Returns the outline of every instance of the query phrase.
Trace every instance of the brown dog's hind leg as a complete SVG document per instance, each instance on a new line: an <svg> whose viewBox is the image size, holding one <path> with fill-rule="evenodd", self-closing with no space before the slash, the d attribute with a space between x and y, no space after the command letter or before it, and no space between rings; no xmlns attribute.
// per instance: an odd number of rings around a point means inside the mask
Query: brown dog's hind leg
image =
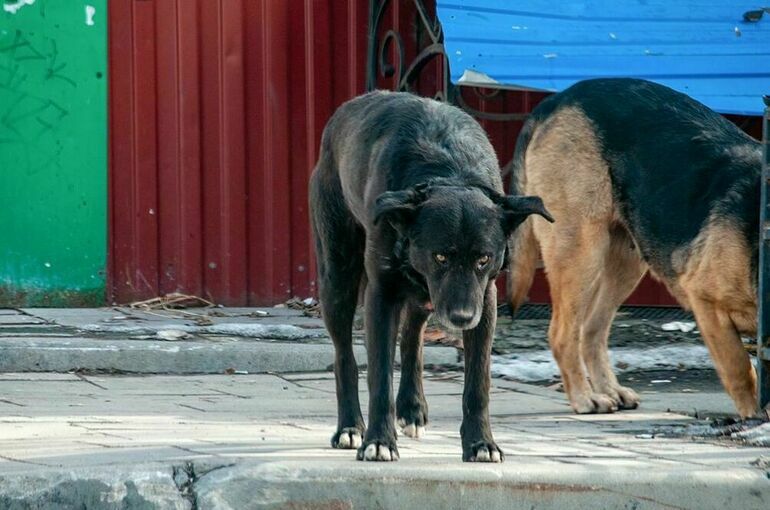
<svg viewBox="0 0 770 510"><path fill-rule="evenodd" d="M594 391L588 380L580 348L580 329L599 288L602 267L609 244L609 238L606 225L585 222L575 225L563 225L541 241L541 246L551 293L553 313L549 329L549 344L560 369L565 391L572 407L576 413L609 413L617 410L617 402L608 396Z"/></svg>
<svg viewBox="0 0 770 510"><path fill-rule="evenodd" d="M609 249L606 256L600 279L599 289L582 328L580 341L582 356L590 377L590 382L594 392L606 395L615 401L619 409L633 409L639 406L639 395L631 389L620 385L611 366L608 355L608 339L612 322L618 308L632 292L645 272L646 268L627 233L618 226L612 230Z"/></svg>
<svg viewBox="0 0 770 510"><path fill-rule="evenodd" d="M698 326L710 353L721 381L727 392L732 398L739 413L743 418L752 416L756 413L757 399L757 380L755 370L743 345L740 336L727 312L714 304L700 299L691 299L692 308L695 315Z"/></svg>
<svg viewBox="0 0 770 510"><path fill-rule="evenodd" d="M428 407L424 394L422 377L423 371L423 335L429 312L416 303L408 303L405 307L401 332L401 378L396 403L396 412L399 425L406 436L418 439L423 436L425 427L428 421Z"/></svg>

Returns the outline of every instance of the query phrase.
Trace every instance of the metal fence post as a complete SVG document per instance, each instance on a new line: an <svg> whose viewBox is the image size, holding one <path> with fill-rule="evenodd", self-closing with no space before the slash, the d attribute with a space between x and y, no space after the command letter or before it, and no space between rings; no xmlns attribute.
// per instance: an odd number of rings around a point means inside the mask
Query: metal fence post
<svg viewBox="0 0 770 510"><path fill-rule="evenodd" d="M770 403L770 208L769 198L770 188L770 96L764 96L765 109L763 118L761 192L760 224L759 285L758 290L759 298L757 348L758 402L759 411L763 409Z"/></svg>

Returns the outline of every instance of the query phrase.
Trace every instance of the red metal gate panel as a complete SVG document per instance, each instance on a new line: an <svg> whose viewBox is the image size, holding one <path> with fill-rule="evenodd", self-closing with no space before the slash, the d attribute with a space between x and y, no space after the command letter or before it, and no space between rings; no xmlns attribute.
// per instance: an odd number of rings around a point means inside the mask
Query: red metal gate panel
<svg viewBox="0 0 770 510"><path fill-rule="evenodd" d="M314 294L315 271L307 210L307 184L324 124L338 104L364 91L369 1L356 0L111 0L109 4L110 106L110 214L109 286L112 301L123 303L176 291L199 295L226 305L263 305ZM465 102L480 113L528 113L545 94L464 90ZM403 39L404 55L411 60L418 51L418 22L412 1L390 1L385 16L396 33L411 34ZM502 122L481 119L503 164L510 161L522 121ZM640 304L675 304L664 288L647 277L628 302ZM415 83L416 91L430 96L442 87L442 59L436 59L424 69ZM535 302L548 301L547 283L539 271L529 297ZM756 137L761 123L748 118L732 119ZM381 76L378 85L393 88L396 76ZM433 2L425 2L428 17L433 18ZM389 61L395 62L395 48L391 44Z"/></svg>
<svg viewBox="0 0 770 510"><path fill-rule="evenodd" d="M294 295L307 296L314 292L314 268L307 216L307 181L316 158L318 143L325 121L341 102L364 91L368 3L354 0L110 0L110 287L113 302L127 302L176 291L196 294L227 305L276 303Z"/></svg>

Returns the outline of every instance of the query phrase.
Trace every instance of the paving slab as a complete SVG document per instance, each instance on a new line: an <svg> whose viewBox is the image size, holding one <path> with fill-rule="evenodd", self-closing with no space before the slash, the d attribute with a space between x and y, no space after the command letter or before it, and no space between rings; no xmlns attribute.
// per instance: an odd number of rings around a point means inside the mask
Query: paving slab
<svg viewBox="0 0 770 510"><path fill-rule="evenodd" d="M766 508L770 500L770 467L761 461L770 455L768 448L750 447L726 439L656 436L661 428L705 422L671 409L663 390L637 410L610 415L577 416L571 413L561 392L539 386L495 379L490 410L495 438L507 455L503 465L461 463L460 432L462 373L426 374L425 387L431 417L426 436L420 441L399 437L400 462L389 464L356 462L354 452L329 448L336 417L334 378L328 373L164 376L160 375L0 374L0 508L186 508L209 509L288 508L689 508ZM730 413L732 404L707 391L689 394L690 404L712 414ZM367 396L362 383L361 400L366 410Z"/></svg>
<svg viewBox="0 0 770 510"><path fill-rule="evenodd" d="M0 371L45 372L64 372L71 371L161 374L219 374L231 371L251 373L327 371L333 366L334 353L332 345L310 343L273 341L220 336L214 338L182 340L173 342L149 339L108 338L73 336L64 337L26 336L0 336ZM429 365L457 365L459 352L451 347L425 347L424 362ZM361 345L356 345L353 352L362 367L366 364L366 349Z"/></svg>
<svg viewBox="0 0 770 510"><path fill-rule="evenodd" d="M26 309L0 316L0 371L19 372L61 372L74 371L155 374L219 374L233 371L247 373L328 371L334 362L334 350L320 318L306 316L301 311L284 308L221 308L170 310L141 310L124 307L94 309ZM423 357L426 365L457 365L461 352L450 346L426 346ZM358 334L354 350L357 360L363 368L366 363L366 353L362 337Z"/></svg>
<svg viewBox="0 0 770 510"><path fill-rule="evenodd" d="M217 373L229 369L261 372L323 370L331 364L333 350L322 320L309 311L286 308L234 308L220 307L177 309L144 309L125 307L109 307L96 309L22 309L0 317L0 346L7 349L3 370L54 371L72 369L149 373ZM610 356L618 373L631 378L635 371L698 369L713 371L713 364L696 330L687 332L664 330L665 319L635 319L621 315L613 326ZM504 313L499 318L493 348L492 371L494 375L528 382L558 379L559 371L547 344L548 319L513 319ZM457 366L462 362L460 332L442 332L431 328L425 364ZM365 366L364 337L359 315L353 333L358 363ZM282 356L270 342L292 342L296 356ZM166 347L165 342L174 342L178 347ZM329 346L326 351L313 346Z"/></svg>

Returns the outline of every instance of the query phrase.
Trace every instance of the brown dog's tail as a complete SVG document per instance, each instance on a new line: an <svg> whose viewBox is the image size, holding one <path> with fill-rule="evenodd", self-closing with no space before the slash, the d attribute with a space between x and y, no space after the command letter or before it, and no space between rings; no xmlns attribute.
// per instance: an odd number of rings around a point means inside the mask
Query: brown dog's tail
<svg viewBox="0 0 770 510"><path fill-rule="evenodd" d="M525 302L529 290L533 282L539 256L539 250L532 227L532 220L528 219L522 223L512 236L510 243L509 258L509 264L510 278L509 283L511 308L513 313Z"/></svg>
<svg viewBox="0 0 770 510"><path fill-rule="evenodd" d="M524 302L533 281L539 257L539 248L533 232L533 219L530 217L517 228L512 235L509 244L509 258L508 262L510 275L509 284L510 302L513 314ZM512 164L511 194L523 194L526 187L525 156L532 134L537 124L537 120L534 116L530 116L519 134Z"/></svg>

